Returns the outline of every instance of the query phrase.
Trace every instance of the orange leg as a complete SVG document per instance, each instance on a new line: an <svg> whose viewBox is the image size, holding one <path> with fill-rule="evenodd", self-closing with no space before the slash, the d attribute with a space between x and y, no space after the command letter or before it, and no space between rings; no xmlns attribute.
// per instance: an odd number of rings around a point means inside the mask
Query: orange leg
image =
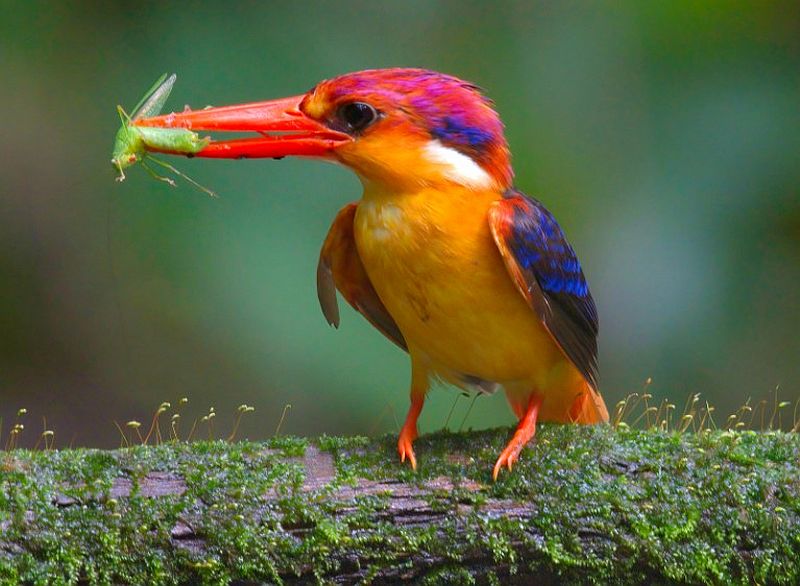
<svg viewBox="0 0 800 586"><path fill-rule="evenodd" d="M493 469L493 480L497 480L499 473L503 466L507 467L509 471L517 460L522 449L533 437L535 433L538 414L543 398L537 394L532 394L528 403L527 408L524 412L512 403L512 406L520 418L519 423L513 437L500 455Z"/></svg>
<svg viewBox="0 0 800 586"><path fill-rule="evenodd" d="M415 454L411 443L418 437L417 424L417 420L424 404L425 394L412 392L411 397L411 404L404 424L401 430L398 441L398 451L400 456L401 462L405 462L407 457L413 469L416 470L417 465Z"/></svg>
<svg viewBox="0 0 800 586"><path fill-rule="evenodd" d="M417 420L422 410L427 392L429 388L429 374L425 364L418 359L415 349L412 346L409 350L411 357L411 389L410 394L411 404L398 439L398 451L402 463L408 459L412 469L416 470L417 464L412 444L418 435L417 426Z"/></svg>

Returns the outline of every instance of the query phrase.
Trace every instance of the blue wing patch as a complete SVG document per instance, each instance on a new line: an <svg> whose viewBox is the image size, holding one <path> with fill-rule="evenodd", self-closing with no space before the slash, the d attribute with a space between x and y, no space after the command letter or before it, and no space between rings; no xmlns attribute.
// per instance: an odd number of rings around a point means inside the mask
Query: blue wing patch
<svg viewBox="0 0 800 586"><path fill-rule="evenodd" d="M598 318L595 304L577 257L554 217L539 201L513 190L506 193L503 200L497 203L490 214L490 222L494 236L508 269L529 302L563 350L593 387L597 389L597 348Z"/></svg>

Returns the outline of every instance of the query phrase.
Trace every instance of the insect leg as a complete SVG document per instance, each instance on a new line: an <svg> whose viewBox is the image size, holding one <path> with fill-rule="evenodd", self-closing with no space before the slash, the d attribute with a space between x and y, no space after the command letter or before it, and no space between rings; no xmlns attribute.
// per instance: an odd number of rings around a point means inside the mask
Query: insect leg
<svg viewBox="0 0 800 586"><path fill-rule="evenodd" d="M208 188L200 184L196 181L173 166L152 156L148 156L147 159L167 169L178 176L184 179L196 188L212 197L219 197L216 193Z"/></svg>
<svg viewBox="0 0 800 586"><path fill-rule="evenodd" d="M176 182L171 178L160 175L153 170L147 163L146 160L142 160L141 164L144 169L154 178L158 180L166 183L173 187L176 187ZM155 162L160 163L159 161L151 157L146 158Z"/></svg>

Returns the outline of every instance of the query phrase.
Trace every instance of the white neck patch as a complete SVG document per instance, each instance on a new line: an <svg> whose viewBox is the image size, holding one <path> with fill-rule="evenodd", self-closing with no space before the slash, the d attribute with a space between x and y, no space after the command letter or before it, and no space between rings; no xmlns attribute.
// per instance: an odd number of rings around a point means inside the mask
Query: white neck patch
<svg viewBox="0 0 800 586"><path fill-rule="evenodd" d="M425 158L444 167L444 176L453 181L472 188L490 188L494 182L490 175L477 163L470 157L452 148L446 146L439 141L434 139L427 143L423 149Z"/></svg>

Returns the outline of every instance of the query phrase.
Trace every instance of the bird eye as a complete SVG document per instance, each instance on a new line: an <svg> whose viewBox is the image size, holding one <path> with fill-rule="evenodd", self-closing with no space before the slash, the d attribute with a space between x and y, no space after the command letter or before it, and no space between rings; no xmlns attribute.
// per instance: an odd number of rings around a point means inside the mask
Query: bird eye
<svg viewBox="0 0 800 586"><path fill-rule="evenodd" d="M339 118L344 122L349 131L357 132L363 130L378 118L378 113L375 108L366 103L360 102L353 102L341 106L338 113Z"/></svg>

